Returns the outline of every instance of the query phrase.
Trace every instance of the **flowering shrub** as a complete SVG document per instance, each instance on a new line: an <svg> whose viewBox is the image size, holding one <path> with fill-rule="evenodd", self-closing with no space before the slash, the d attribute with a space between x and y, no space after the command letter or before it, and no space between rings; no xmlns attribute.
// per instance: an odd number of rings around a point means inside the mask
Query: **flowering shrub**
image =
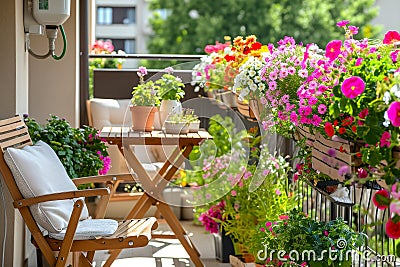
<svg viewBox="0 0 400 267"><path fill-rule="evenodd" d="M142 66L140 68L139 66L139 71L137 73L140 79L139 84L133 88L132 94L133 96L131 101L134 106L155 106L159 105L160 101L158 94L159 86L157 85L152 81L144 81L144 76L148 73L146 68Z"/></svg>
<svg viewBox="0 0 400 267"><path fill-rule="evenodd" d="M252 238L253 247L250 248L253 254L259 256L259 262L268 266L352 266L351 250L358 251L365 241L365 235L352 230L342 218L327 222L316 221L309 217L303 213L293 209L291 212L281 215L279 219L273 221L267 220L259 224L257 233ZM281 250L285 252L282 255L277 253ZM307 253L312 251L314 253Z"/></svg>
<svg viewBox="0 0 400 267"><path fill-rule="evenodd" d="M225 202L221 200L218 204L214 205L213 205L205 212L201 214L198 220L200 221L205 228L205 229L211 233L218 233L219 228L219 224L222 220L222 214L224 210L225 206Z"/></svg>
<svg viewBox="0 0 400 267"><path fill-rule="evenodd" d="M29 133L34 143L41 140L47 143L55 152L64 166L70 178L93 176L100 174L102 175L107 173L111 166L111 161L108 155L105 140L100 139L97 130L91 127L86 126L82 129L78 129L71 127L69 123L65 120L53 115L48 119L48 123L43 126L38 123L33 119L27 116L23 119L28 127Z"/></svg>

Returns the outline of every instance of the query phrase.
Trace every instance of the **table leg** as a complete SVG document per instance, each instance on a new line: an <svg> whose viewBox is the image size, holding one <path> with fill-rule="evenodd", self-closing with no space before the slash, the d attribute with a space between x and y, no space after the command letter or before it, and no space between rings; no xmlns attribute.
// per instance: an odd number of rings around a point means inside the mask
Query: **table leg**
<svg viewBox="0 0 400 267"><path fill-rule="evenodd" d="M173 232L174 232L176 237L181 243L189 255L192 261L196 267L202 267L205 265L201 261L199 252L186 234L186 232L181 225L179 221L168 204L161 202L157 202L157 207Z"/></svg>

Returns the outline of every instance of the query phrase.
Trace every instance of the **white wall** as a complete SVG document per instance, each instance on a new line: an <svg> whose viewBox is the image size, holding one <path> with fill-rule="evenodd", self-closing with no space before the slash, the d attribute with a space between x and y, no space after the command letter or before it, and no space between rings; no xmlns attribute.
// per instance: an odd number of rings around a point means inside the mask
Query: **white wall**
<svg viewBox="0 0 400 267"><path fill-rule="evenodd" d="M71 16L63 25L66 33L68 42L67 51L64 58L58 61L51 58L43 60L37 59L29 56L29 112L30 116L38 120L39 122L44 123L50 114L65 118L72 126L79 127L79 33L76 29L79 27L78 8L79 1L71 1ZM31 48L38 54L46 54L48 47L48 42L46 37L40 36L31 36ZM56 44L56 54L60 55L62 50L63 44L60 31Z"/></svg>

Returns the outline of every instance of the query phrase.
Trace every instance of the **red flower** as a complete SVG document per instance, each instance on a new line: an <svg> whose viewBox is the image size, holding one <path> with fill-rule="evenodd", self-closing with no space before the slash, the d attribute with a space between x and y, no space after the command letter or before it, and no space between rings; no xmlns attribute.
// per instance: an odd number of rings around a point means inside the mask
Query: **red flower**
<svg viewBox="0 0 400 267"><path fill-rule="evenodd" d="M257 50L261 49L262 45L260 42L255 42L253 45L252 43L251 50Z"/></svg>
<svg viewBox="0 0 400 267"><path fill-rule="evenodd" d="M340 40L332 40L332 41L328 43L326 47L326 51L325 56L331 60L332 61L336 59L339 55L341 51L342 41Z"/></svg>
<svg viewBox="0 0 400 267"><path fill-rule="evenodd" d="M339 129L339 134L343 134L346 133L346 129L342 127L340 128Z"/></svg>
<svg viewBox="0 0 400 267"><path fill-rule="evenodd" d="M395 31L388 31L385 35L384 37L383 44L391 44L395 42L400 41L400 36L399 32Z"/></svg>
<svg viewBox="0 0 400 267"><path fill-rule="evenodd" d="M383 210L387 208L390 200L389 199L389 192L383 188L375 193L372 199L374 204L378 209Z"/></svg>
<svg viewBox="0 0 400 267"><path fill-rule="evenodd" d="M346 149L343 148L343 146L340 146L339 151L342 153L347 153Z"/></svg>
<svg viewBox="0 0 400 267"><path fill-rule="evenodd" d="M367 117L368 113L369 113L368 108L366 108L360 112L358 116L362 119L365 119Z"/></svg>
<svg viewBox="0 0 400 267"><path fill-rule="evenodd" d="M235 60L235 56L228 55L224 55L226 56L224 57L226 61L230 62L228 61L234 61Z"/></svg>
<svg viewBox="0 0 400 267"><path fill-rule="evenodd" d="M334 124L335 128L338 124L338 120L334 120L333 126Z"/></svg>
<svg viewBox="0 0 400 267"><path fill-rule="evenodd" d="M342 122L342 126L347 126L351 125L354 120L354 118L350 116L350 117L345 118Z"/></svg>
<svg viewBox="0 0 400 267"><path fill-rule="evenodd" d="M395 223L392 219L389 219L387 223L386 224L386 233L389 238L397 239L400 238L400 221Z"/></svg>
<svg viewBox="0 0 400 267"><path fill-rule="evenodd" d="M326 122L325 126L324 127L326 134L330 137L332 137L334 134L334 130L333 126L330 122Z"/></svg>
<svg viewBox="0 0 400 267"><path fill-rule="evenodd" d="M354 133L357 133L357 128L354 124L351 128Z"/></svg>

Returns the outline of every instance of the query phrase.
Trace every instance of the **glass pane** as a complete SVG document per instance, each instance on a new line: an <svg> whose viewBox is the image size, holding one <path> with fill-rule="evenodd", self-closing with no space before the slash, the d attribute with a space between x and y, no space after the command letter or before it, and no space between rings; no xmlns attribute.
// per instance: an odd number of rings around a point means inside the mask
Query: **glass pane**
<svg viewBox="0 0 400 267"><path fill-rule="evenodd" d="M135 8L131 7L114 7L113 10L113 24L133 24L135 21Z"/></svg>
<svg viewBox="0 0 400 267"><path fill-rule="evenodd" d="M111 24L112 22L113 13L113 9L110 7L98 7L97 12L97 24Z"/></svg>

